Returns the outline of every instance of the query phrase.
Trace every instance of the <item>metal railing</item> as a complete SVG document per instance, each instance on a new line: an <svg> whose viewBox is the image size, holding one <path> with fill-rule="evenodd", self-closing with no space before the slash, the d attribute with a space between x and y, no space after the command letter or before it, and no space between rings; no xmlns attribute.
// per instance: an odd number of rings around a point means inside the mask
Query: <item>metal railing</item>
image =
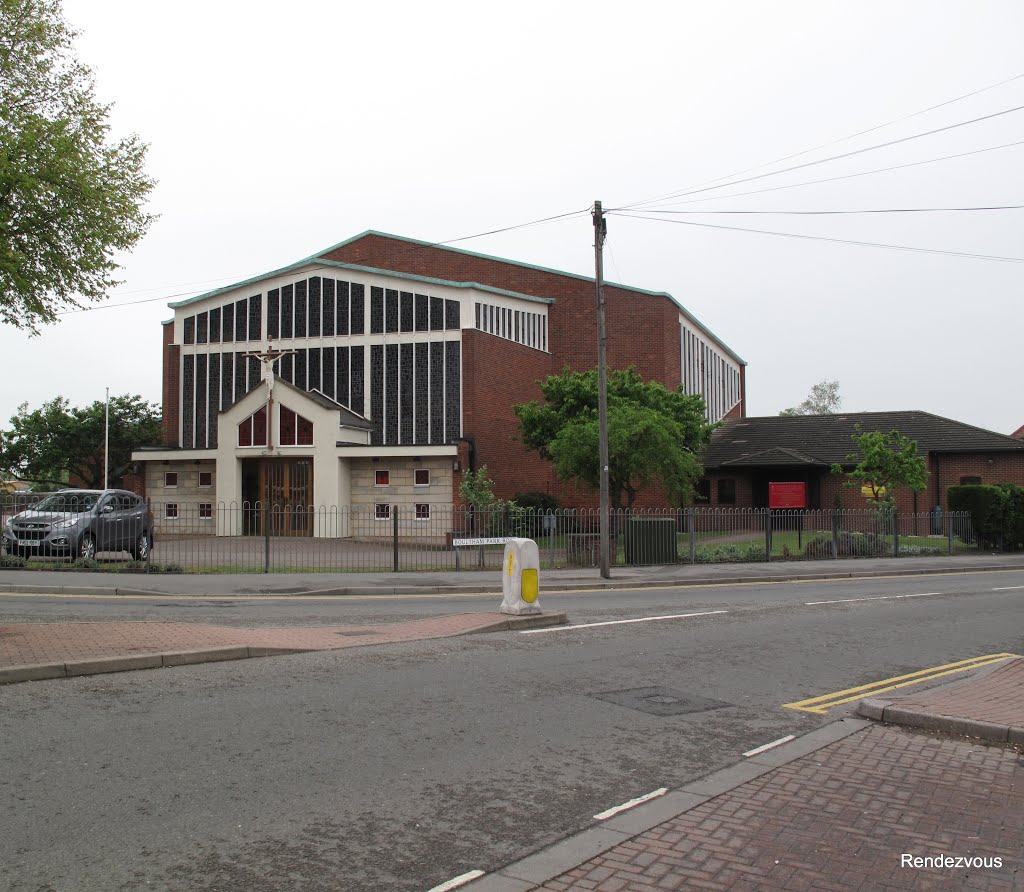
<svg viewBox="0 0 1024 892"><path fill-rule="evenodd" d="M423 504L326 507L152 500L148 503L151 547L143 556L138 548L138 530L114 540L97 539L95 557L83 562L76 541L63 550L47 548L48 530L36 527L33 541L17 538L7 521L32 507L35 499L6 495L0 498L0 518L5 524L3 566L44 564L160 572L225 573L403 571L435 571L500 568L504 538L520 536L536 540L544 568L597 567L600 559L599 512L595 509L570 509L541 512L512 505L488 510ZM614 511L611 518L610 551L613 566L810 560L917 555L948 555L978 550L967 512L896 513L882 509L782 511L762 509L692 508L671 511ZM49 523L33 511L39 525Z"/></svg>

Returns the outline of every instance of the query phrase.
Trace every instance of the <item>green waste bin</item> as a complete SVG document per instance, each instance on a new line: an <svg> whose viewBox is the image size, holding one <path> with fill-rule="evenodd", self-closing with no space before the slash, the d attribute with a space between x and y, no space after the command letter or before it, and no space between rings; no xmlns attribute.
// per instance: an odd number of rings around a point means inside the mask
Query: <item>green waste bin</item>
<svg viewBox="0 0 1024 892"><path fill-rule="evenodd" d="M630 517L626 524L624 540L626 563L630 565L648 565L673 564L678 561L676 538L676 522L674 518L640 518Z"/></svg>

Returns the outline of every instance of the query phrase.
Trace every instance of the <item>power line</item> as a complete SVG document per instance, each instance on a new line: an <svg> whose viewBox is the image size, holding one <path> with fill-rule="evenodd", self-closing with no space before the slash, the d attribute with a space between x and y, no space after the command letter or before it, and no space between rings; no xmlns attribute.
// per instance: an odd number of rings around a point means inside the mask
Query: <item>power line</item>
<svg viewBox="0 0 1024 892"><path fill-rule="evenodd" d="M652 220L659 222L716 229L793 238L797 239L829 242L912 252L945 255L971 259L1016 263L1024 263L1024 258L945 250L884 243L879 243L846 239L749 228L693 221L673 220L648 216L633 212L607 212L624 218Z"/></svg>
<svg viewBox="0 0 1024 892"><path fill-rule="evenodd" d="M582 209L509 226L443 241L413 245L396 253L399 255L428 248L443 246L495 234L506 232L589 213L590 206ZM188 297L200 293L196 290L157 297L123 302L80 307L61 311L55 315L66 315L170 300L181 297ZM218 277L213 279L199 280L196 284L202 284L208 282L221 281L230 277ZM137 293L154 289L139 289ZM329 268L317 265L322 269Z"/></svg>
<svg viewBox="0 0 1024 892"><path fill-rule="evenodd" d="M625 207L638 207L682 194L688 194L690 190L694 190L776 164L853 139L943 107L1015 81L1024 78L1024 72L999 82L967 93L957 97L901 117L823 144L788 155L723 176L672 192L665 196L658 197L632 203Z"/></svg>
<svg viewBox="0 0 1024 892"><path fill-rule="evenodd" d="M727 187L782 174L858 155L959 128L1024 110L1024 105L1022 105L946 126L877 144L826 158L795 165L779 170L731 181L717 186L707 186L666 196L664 200ZM618 207L612 210L627 210L640 205Z"/></svg>
<svg viewBox="0 0 1024 892"><path fill-rule="evenodd" d="M1005 205L999 206L948 207L936 208L893 208L871 209L827 210L669 210L644 209L646 213L681 215L704 215L711 214L734 215L846 215L869 214L932 213L981 211L995 211L1024 209L1024 205ZM623 215L633 212L625 211Z"/></svg>
<svg viewBox="0 0 1024 892"><path fill-rule="evenodd" d="M826 183L865 176L970 156L1002 149L1024 145L1024 140L1002 144L960 153L864 171L796 183L786 184L724 195L708 196L677 201L675 204L688 204L740 197L811 185ZM655 212L657 208L644 208L648 212Z"/></svg>

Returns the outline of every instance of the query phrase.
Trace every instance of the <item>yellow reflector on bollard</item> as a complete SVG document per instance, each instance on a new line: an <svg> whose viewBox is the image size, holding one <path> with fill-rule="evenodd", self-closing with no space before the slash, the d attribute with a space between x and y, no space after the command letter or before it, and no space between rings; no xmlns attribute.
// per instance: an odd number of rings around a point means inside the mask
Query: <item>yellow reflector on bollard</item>
<svg viewBox="0 0 1024 892"><path fill-rule="evenodd" d="M522 600L528 603L533 603L537 599L539 592L538 570L532 568L523 570L521 576L521 594Z"/></svg>

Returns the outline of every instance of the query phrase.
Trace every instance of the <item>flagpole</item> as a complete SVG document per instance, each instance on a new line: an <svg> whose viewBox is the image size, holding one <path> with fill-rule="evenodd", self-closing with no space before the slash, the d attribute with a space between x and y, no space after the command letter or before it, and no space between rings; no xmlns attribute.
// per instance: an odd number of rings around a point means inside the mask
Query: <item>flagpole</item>
<svg viewBox="0 0 1024 892"><path fill-rule="evenodd" d="M104 462L104 489L108 488L109 449L109 387L106 387L105 425Z"/></svg>

